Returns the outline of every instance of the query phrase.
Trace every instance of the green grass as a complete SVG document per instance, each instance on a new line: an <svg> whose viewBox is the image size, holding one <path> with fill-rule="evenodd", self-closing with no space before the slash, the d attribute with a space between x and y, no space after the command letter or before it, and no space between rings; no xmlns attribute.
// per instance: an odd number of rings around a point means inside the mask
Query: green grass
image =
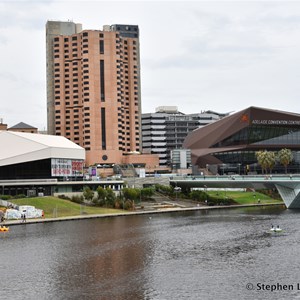
<svg viewBox="0 0 300 300"><path fill-rule="evenodd" d="M239 204L257 204L259 199L261 204L274 203L283 203L283 201L274 199L264 194L256 192L255 193L251 192L235 191L208 191L208 194L212 196L217 196L217 194L222 198L227 198L225 197L231 198Z"/></svg>
<svg viewBox="0 0 300 300"><path fill-rule="evenodd" d="M115 213L124 212L124 210L120 210L107 208L87 206L82 205L66 200L61 199L54 197L36 197L32 198L12 199L9 201L18 205L30 205L34 206L38 209L42 209L44 212L46 218L74 216L82 214L100 214Z"/></svg>

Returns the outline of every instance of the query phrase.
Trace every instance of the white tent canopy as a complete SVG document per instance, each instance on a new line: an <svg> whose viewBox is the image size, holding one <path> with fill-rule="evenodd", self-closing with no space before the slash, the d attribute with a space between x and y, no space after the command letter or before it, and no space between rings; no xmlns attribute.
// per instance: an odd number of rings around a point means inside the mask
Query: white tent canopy
<svg viewBox="0 0 300 300"><path fill-rule="evenodd" d="M85 160L85 150L81 147L66 138L62 136L47 135L30 133L7 131L0 131L0 166L4 166L14 164L27 162L51 158L73 159L80 160Z"/></svg>

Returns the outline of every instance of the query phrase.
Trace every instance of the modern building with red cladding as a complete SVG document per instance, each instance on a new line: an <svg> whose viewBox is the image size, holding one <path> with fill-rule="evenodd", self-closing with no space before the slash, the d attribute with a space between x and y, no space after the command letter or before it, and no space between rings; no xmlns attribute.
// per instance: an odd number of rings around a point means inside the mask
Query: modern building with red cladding
<svg viewBox="0 0 300 300"><path fill-rule="evenodd" d="M287 148L291 150L293 155L293 159L288 166L288 173L299 173L300 169L300 114L292 112L288 112L265 108L255 107L252 106L223 118L220 120L190 132L183 143L183 147L187 149L191 149L193 165L203 169L208 169L214 173L225 174L233 173L256 174L264 173L256 158L256 152L261 150L272 151L276 153L282 149ZM283 173L286 171L283 165L277 161L272 170L273 173Z"/></svg>

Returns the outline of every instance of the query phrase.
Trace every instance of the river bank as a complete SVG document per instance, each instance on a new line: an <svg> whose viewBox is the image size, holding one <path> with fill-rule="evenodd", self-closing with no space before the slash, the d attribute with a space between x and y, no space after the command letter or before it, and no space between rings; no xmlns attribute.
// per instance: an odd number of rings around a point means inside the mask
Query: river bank
<svg viewBox="0 0 300 300"><path fill-rule="evenodd" d="M11 226L16 225L22 225L42 223L67 221L82 220L92 219L99 218L104 218L119 217L137 215L151 215L160 213L181 212L187 211L208 210L229 209L238 208L253 207L276 206L284 206L284 203L270 203L266 204L248 204L240 205L206 206L183 207L173 206L175 207L160 208L153 210L145 210L127 211L123 213L95 214L85 214L72 216L62 217L49 218L33 219L27 219L25 223L21 220L7 220L3 223L1 225Z"/></svg>

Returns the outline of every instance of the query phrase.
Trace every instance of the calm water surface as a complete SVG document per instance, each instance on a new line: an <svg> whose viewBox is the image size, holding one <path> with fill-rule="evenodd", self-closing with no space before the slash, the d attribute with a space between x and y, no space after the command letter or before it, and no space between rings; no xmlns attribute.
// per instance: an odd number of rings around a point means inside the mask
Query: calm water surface
<svg viewBox="0 0 300 300"><path fill-rule="evenodd" d="M273 208L228 209L220 210L122 217L16 226L12 226L10 232L0 236L1 265L0 299L138 299L273 299L300 299L300 211ZM268 232L271 224L279 225L285 230L282 234L272 235ZM276 291L268 290L275 284Z"/></svg>

